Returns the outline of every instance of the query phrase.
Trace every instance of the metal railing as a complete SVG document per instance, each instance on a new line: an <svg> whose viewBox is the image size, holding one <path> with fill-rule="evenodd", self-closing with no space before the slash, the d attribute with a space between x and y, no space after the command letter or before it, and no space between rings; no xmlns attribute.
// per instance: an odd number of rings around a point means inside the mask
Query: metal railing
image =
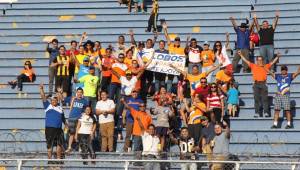
<svg viewBox="0 0 300 170"><path fill-rule="evenodd" d="M137 160L129 159L131 160L113 159L62 159L9 159L0 159L1 162L16 162L17 168L17 170L21 170L23 166L23 163L28 162L44 162L55 161L67 163L67 162L71 163L87 161L85 162L97 162L104 163L102 162L111 163L118 163L118 164L122 163L124 168L124 170L128 170L131 163L139 162L140 163L160 163L181 164L189 164L194 163L199 165L200 164L204 165L205 164L210 165L219 164L223 164L223 165L227 164L234 165L232 169L235 170L241 170L245 168L242 167L246 165L248 166L247 170L250 167L253 167L253 169L259 169L258 165L263 166L269 166L267 165L274 167L274 169L278 169L278 168L282 170L283 168L279 168L285 165L286 169L285 167L284 169L295 170L299 168L300 167L300 163L299 161L295 162L281 162L259 161L218 161L196 160ZM68 165L54 165L52 166L68 168ZM52 165L48 165L46 166L50 166ZM95 168L97 167L96 165Z"/></svg>

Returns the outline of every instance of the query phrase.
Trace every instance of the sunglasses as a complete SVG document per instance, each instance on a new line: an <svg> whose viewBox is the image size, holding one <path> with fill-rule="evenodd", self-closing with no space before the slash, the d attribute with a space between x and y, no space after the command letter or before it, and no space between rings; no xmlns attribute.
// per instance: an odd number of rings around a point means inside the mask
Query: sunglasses
<svg viewBox="0 0 300 170"><path fill-rule="evenodd" d="M216 47L220 47L222 45L217 44Z"/></svg>
<svg viewBox="0 0 300 170"><path fill-rule="evenodd" d="M175 39L175 41L181 41L179 39Z"/></svg>
<svg viewBox="0 0 300 170"><path fill-rule="evenodd" d="M211 88L216 88L216 86L211 86Z"/></svg>
<svg viewBox="0 0 300 170"><path fill-rule="evenodd" d="M202 84L206 84L207 82L206 81L204 82L204 81L200 83Z"/></svg>

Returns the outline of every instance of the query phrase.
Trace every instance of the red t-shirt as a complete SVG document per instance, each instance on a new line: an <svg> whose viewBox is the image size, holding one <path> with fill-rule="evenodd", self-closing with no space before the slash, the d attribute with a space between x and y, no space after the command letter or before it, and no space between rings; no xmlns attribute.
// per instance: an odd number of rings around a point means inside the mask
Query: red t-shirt
<svg viewBox="0 0 300 170"><path fill-rule="evenodd" d="M209 94L209 89L210 89L208 85L207 86L203 88L204 87L199 86L197 89L196 87L195 94L201 94L203 97L205 103L206 103L208 94Z"/></svg>

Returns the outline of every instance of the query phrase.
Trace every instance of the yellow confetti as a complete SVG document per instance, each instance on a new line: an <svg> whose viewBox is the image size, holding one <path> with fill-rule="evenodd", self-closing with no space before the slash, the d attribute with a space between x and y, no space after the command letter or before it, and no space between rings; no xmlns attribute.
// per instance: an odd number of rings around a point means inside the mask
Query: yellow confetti
<svg viewBox="0 0 300 170"><path fill-rule="evenodd" d="M50 56L51 55L47 52L45 52L44 55L45 58L49 58Z"/></svg>
<svg viewBox="0 0 300 170"><path fill-rule="evenodd" d="M193 27L192 32L195 33L199 33L200 31L200 26L195 26L197 27Z"/></svg>
<svg viewBox="0 0 300 170"><path fill-rule="evenodd" d="M169 37L171 40L172 41L179 35L175 34L169 34Z"/></svg>
<svg viewBox="0 0 300 170"><path fill-rule="evenodd" d="M45 129L40 129L40 133L45 134Z"/></svg>
<svg viewBox="0 0 300 170"><path fill-rule="evenodd" d="M56 36L52 35L47 35L43 37L43 42L50 42L54 39L56 39Z"/></svg>
<svg viewBox="0 0 300 170"><path fill-rule="evenodd" d="M98 17L94 14L90 14L85 16L88 18L91 19L96 19Z"/></svg>
<svg viewBox="0 0 300 170"><path fill-rule="evenodd" d="M24 47L27 47L31 44L28 42L17 42L16 45Z"/></svg>
<svg viewBox="0 0 300 170"><path fill-rule="evenodd" d="M18 24L15 22L12 23L12 28L18 28Z"/></svg>
<svg viewBox="0 0 300 170"><path fill-rule="evenodd" d="M60 16L59 19L61 21L68 21L73 19L75 17L71 15L66 15L64 16Z"/></svg>
<svg viewBox="0 0 300 170"><path fill-rule="evenodd" d="M18 131L18 129L12 129L12 133L17 133Z"/></svg>
<svg viewBox="0 0 300 170"><path fill-rule="evenodd" d="M73 39L75 36L76 35L68 34L64 36L66 39Z"/></svg>

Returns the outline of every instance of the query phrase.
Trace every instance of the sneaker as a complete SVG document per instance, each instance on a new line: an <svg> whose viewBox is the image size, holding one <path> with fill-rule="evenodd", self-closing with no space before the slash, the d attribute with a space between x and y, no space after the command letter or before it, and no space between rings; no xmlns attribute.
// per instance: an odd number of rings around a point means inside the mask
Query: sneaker
<svg viewBox="0 0 300 170"><path fill-rule="evenodd" d="M256 112L254 115L254 118L258 118L259 116L258 112L257 114Z"/></svg>
<svg viewBox="0 0 300 170"><path fill-rule="evenodd" d="M266 117L271 117L271 115L267 113L266 114L265 112L264 117L268 118Z"/></svg>
<svg viewBox="0 0 300 170"><path fill-rule="evenodd" d="M289 125L286 125L285 129L293 129L293 126Z"/></svg>
<svg viewBox="0 0 300 170"><path fill-rule="evenodd" d="M22 98L22 93L20 92L18 92L17 96L18 98Z"/></svg>
<svg viewBox="0 0 300 170"><path fill-rule="evenodd" d="M271 129L278 129L279 127L275 125L273 125L272 124Z"/></svg>
<svg viewBox="0 0 300 170"><path fill-rule="evenodd" d="M72 148L69 148L64 152L68 154L72 152Z"/></svg>

